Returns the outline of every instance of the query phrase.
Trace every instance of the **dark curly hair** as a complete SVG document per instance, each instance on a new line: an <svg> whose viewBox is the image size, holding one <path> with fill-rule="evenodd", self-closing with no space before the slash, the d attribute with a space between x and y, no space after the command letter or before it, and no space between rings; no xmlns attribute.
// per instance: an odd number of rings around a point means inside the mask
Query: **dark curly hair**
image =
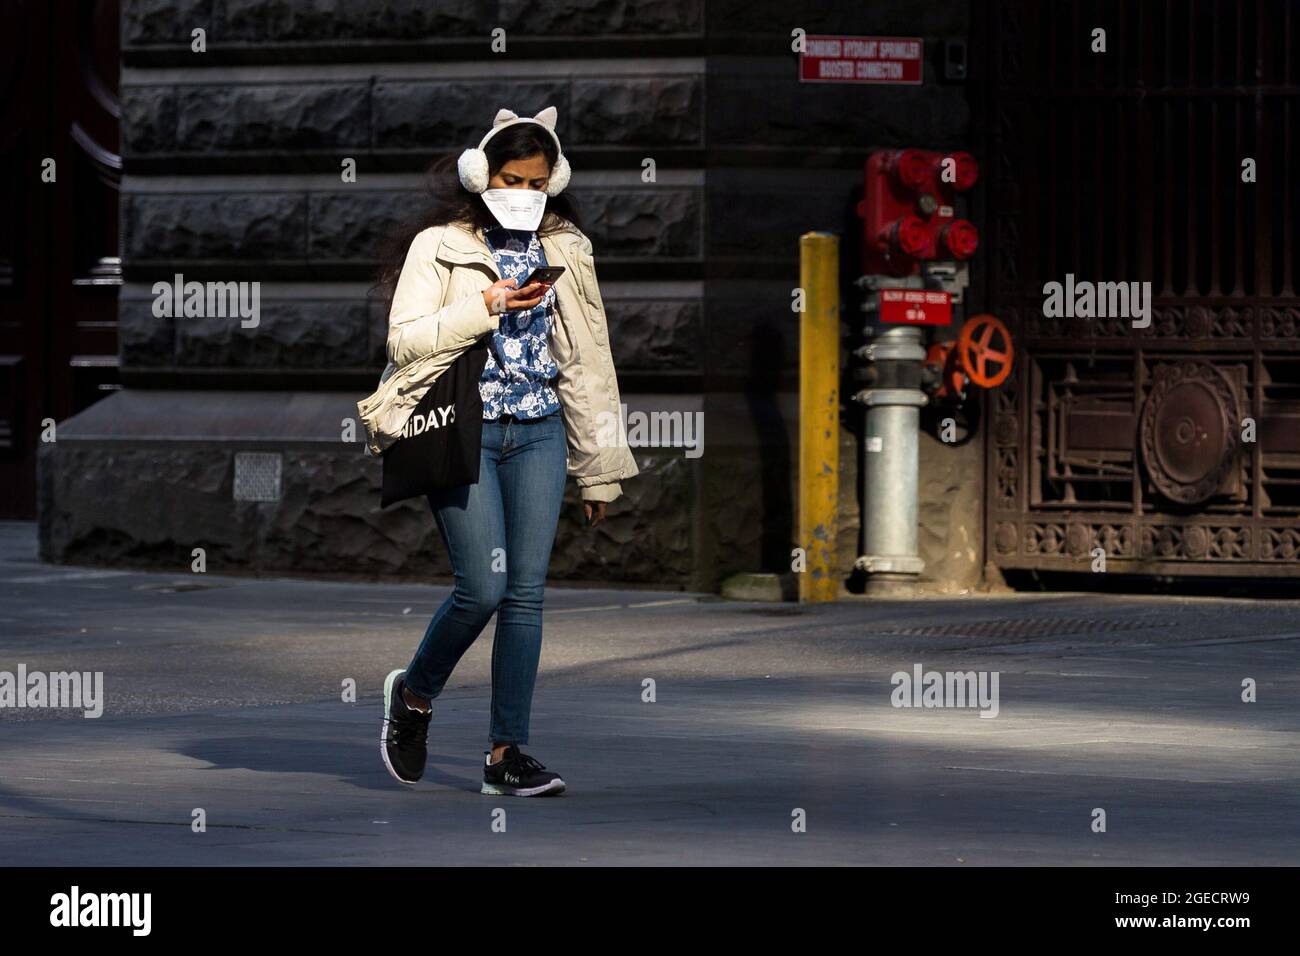
<svg viewBox="0 0 1300 956"><path fill-rule="evenodd" d="M498 224L479 194L469 192L460 182L457 167L458 152L438 157L426 172L428 203L420 213L406 221L379 243L380 266L372 292L377 292L382 301L390 302L412 240L425 229L454 222L464 223L477 231ZM549 168L553 168L558 158L558 151L553 138L533 123L521 123L507 128L492 137L484 148L488 160L489 176L494 176L508 161L526 159L541 153L545 156ZM547 198L546 210L538 229L539 236L581 228L576 206L566 191L559 196Z"/></svg>

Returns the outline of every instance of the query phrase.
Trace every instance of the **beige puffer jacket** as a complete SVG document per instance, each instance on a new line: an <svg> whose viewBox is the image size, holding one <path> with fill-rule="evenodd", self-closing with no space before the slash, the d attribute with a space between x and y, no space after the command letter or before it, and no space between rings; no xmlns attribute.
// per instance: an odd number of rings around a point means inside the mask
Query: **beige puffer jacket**
<svg viewBox="0 0 1300 956"><path fill-rule="evenodd" d="M489 247L467 226L452 224L427 228L413 239L398 281L390 311L387 344L388 365L375 392L357 404L369 454L378 455L396 440L410 415L430 385L479 337L498 328L499 317L488 311L481 292L501 278ZM638 468L628 446L603 305L597 283L590 239L570 223L565 230L539 237L549 265L563 265L567 270L555 285L556 315L548 347L559 370L556 385L567 435L568 474L576 478L584 501L614 501L621 493L620 481L638 475Z"/></svg>

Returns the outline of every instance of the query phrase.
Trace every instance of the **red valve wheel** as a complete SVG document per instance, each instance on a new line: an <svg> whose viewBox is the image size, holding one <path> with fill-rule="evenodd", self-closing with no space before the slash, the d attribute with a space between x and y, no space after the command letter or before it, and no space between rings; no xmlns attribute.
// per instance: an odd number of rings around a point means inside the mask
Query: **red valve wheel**
<svg viewBox="0 0 1300 956"><path fill-rule="evenodd" d="M962 329L958 341L958 355L961 366L973 383L983 388L994 388L1002 384L1011 372L1014 354L1011 334L1005 325L993 315L981 314L968 319Z"/></svg>

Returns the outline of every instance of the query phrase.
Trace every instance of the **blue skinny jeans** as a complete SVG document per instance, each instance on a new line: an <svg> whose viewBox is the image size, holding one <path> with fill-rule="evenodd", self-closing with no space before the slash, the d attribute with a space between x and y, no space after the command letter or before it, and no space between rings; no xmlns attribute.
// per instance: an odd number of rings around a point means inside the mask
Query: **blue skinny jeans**
<svg viewBox="0 0 1300 956"><path fill-rule="evenodd" d="M450 556L455 588L433 617L404 678L413 694L432 700L441 693L453 669L495 613L496 623L491 662L491 739L494 744L526 744L541 645L544 586L566 482L566 434L560 411L532 420L509 419L483 422L479 482L430 494L427 498Z"/></svg>

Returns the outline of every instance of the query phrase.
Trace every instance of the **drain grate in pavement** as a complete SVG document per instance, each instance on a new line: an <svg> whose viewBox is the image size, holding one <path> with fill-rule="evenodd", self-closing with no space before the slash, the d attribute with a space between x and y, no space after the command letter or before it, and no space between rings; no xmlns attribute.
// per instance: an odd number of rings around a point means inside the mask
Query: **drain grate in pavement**
<svg viewBox="0 0 1300 956"><path fill-rule="evenodd" d="M1068 618L1054 617L1029 617L1016 619L1000 619L914 627L888 627L877 631L884 634L914 636L960 636L975 637L1030 638L1077 634L1129 631L1178 626L1181 622L1170 620Z"/></svg>

